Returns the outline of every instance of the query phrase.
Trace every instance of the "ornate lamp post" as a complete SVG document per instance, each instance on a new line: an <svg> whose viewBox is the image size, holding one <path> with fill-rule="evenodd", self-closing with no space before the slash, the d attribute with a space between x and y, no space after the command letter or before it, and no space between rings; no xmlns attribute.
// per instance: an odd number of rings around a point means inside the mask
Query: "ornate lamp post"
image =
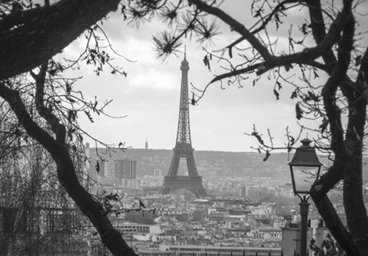
<svg viewBox="0 0 368 256"><path fill-rule="evenodd" d="M311 140L305 139L300 142L302 142L302 146L296 149L296 151L290 163L289 163L293 187L294 193L296 195L300 198L301 202L300 203L301 227L300 256L306 256L307 248L307 222L309 207L308 199L310 198L310 190L312 185L319 177L320 172L321 164L314 149L310 146Z"/></svg>

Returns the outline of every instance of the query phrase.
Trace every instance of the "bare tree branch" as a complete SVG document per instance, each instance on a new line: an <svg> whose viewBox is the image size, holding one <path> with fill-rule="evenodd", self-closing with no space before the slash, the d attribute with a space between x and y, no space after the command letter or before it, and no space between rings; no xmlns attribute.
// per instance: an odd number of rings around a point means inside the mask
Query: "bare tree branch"
<svg viewBox="0 0 368 256"><path fill-rule="evenodd" d="M22 11L18 14L11 14L0 21L0 79L8 78L15 75L31 70L45 62L53 56L58 53L75 39L90 26L94 24L105 16L108 12L116 10L119 0L109 0L105 1L93 0L62 0L52 5L37 8L26 11Z"/></svg>
<svg viewBox="0 0 368 256"><path fill-rule="evenodd" d="M220 9L213 6L211 6L204 2L200 0L189 0L187 1L193 4L194 4L200 9L210 14L212 14L219 18L227 24L229 25L232 30L236 31L246 39L261 55L266 61L270 60L271 58L272 57L267 49L245 26Z"/></svg>

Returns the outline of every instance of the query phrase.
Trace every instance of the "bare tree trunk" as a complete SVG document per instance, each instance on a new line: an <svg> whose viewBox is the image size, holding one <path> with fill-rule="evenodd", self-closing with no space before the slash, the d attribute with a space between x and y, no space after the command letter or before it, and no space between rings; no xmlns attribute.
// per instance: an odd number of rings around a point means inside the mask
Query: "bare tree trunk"
<svg viewBox="0 0 368 256"><path fill-rule="evenodd" d="M344 250L348 255L356 255L354 256L362 255L360 249L344 226L339 217L335 209L327 195L328 191L333 188L336 183L342 179L343 175L344 165L344 161L340 158L336 158L333 166L329 169L327 173L318 180L313 186L311 190L311 196L316 207L319 213L325 222L331 233Z"/></svg>
<svg viewBox="0 0 368 256"><path fill-rule="evenodd" d="M349 108L349 119L346 133L345 150L348 157L345 165L344 176L344 184L343 188L344 204L348 227L354 239L364 253L364 255L368 255L368 221L367 212L364 204L363 191L363 155L362 157L363 145L364 129L366 118L366 106L367 102L364 96L364 90L366 90L363 80L365 76L363 70L358 77L356 84L355 82L354 92L350 92L348 96ZM366 51L361 68L363 69L368 68L368 53Z"/></svg>
<svg viewBox="0 0 368 256"><path fill-rule="evenodd" d="M51 126L56 136L56 140L41 128L32 120L27 111L18 92L7 87L4 84L0 84L0 95L10 106L19 120L19 122L30 136L36 140L50 153L56 164L58 177L60 182L64 187L68 194L76 203L81 210L90 220L99 233L102 241L106 246L114 255L125 256L131 256L136 255L123 239L121 235L112 225L101 205L93 199L91 195L82 187L78 180L73 163L68 151L68 146L65 142L65 128L51 112L46 113L42 113L45 109L39 109L41 113ZM43 105L37 107L43 108ZM40 105L40 102L35 103Z"/></svg>

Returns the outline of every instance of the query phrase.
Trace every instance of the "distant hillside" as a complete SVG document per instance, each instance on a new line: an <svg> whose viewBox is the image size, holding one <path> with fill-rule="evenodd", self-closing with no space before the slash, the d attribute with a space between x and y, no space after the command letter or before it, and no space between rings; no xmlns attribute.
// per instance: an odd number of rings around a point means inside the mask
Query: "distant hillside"
<svg viewBox="0 0 368 256"><path fill-rule="evenodd" d="M263 162L263 155L257 153L245 152L231 152L209 151L195 151L194 154L197 167L200 175L207 176L225 177L230 175L233 176L247 176L251 175L256 176L270 176L289 175L287 163L288 161L287 154L272 154L268 161ZM99 149L98 154L104 158L120 159L127 158L137 161L137 176L141 177L145 175L153 175L153 171L157 169L161 170L162 175L166 175L170 165L173 152L172 150L152 149L129 149L122 151L118 149L108 153L103 149ZM181 170L179 170L179 174L184 174L186 167L184 161L180 163ZM97 154L95 149L91 149L91 158L96 160ZM90 166L94 168L95 164Z"/></svg>
<svg viewBox="0 0 368 256"><path fill-rule="evenodd" d="M211 177L209 176L223 177L236 176L241 177L247 176L270 177L285 177L287 180L290 176L288 163L291 159L292 155L288 156L288 153L272 153L267 161L263 161L264 154L249 152L233 152L211 151L194 151L194 155L198 171L202 176ZM107 153L105 149L98 149L99 154L104 158L121 159L128 158L137 161L137 176L141 177L145 175L153 175L153 171L157 169L161 170L162 175L166 175L170 165L173 151L164 149L128 149L124 151L117 149L111 152ZM179 174L184 174L185 168L184 161L180 163L181 170L179 170ZM92 159L96 159L97 154L95 149L91 148L91 155ZM365 177L368 177L368 167L364 165ZM320 157L321 162L327 162L325 158Z"/></svg>

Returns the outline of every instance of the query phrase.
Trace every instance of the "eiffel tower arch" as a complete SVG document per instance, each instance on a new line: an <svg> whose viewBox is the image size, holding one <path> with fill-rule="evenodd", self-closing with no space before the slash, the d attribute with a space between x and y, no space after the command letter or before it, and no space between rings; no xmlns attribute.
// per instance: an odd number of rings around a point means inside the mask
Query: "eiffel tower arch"
<svg viewBox="0 0 368 256"><path fill-rule="evenodd" d="M194 193L198 197L205 197L207 194L203 186L202 179L197 170L194 157L194 150L191 143L190 123L189 114L188 80L188 74L189 66L185 53L184 59L181 63L181 73L182 77L181 82L181 87L179 111L178 125L177 130L176 143L173 151L173 155L168 173L164 178L164 182L162 190L162 194L168 194L179 189L186 189ZM188 176L179 176L178 172L180 161L183 157L186 161L186 164L188 172Z"/></svg>

